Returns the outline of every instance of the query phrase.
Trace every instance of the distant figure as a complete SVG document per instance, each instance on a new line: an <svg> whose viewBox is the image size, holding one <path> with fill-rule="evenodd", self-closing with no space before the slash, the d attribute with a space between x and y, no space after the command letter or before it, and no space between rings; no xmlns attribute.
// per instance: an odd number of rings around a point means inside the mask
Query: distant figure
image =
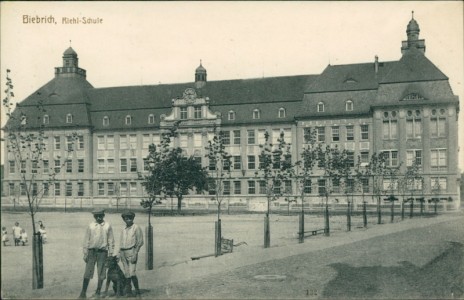
<svg viewBox="0 0 464 300"><path fill-rule="evenodd" d="M9 239L7 233L6 227L2 227L2 241L4 246L7 246L7 242L9 242Z"/></svg>
<svg viewBox="0 0 464 300"><path fill-rule="evenodd" d="M25 246L27 244L28 240L28 236L24 229L22 229L21 232L20 237L20 241L22 244L22 246Z"/></svg>
<svg viewBox="0 0 464 300"><path fill-rule="evenodd" d="M46 243L47 239L47 233L45 229L45 226L44 226L42 221L37 222L39 223L39 230L38 230L41 235L42 239L42 243Z"/></svg>
<svg viewBox="0 0 464 300"><path fill-rule="evenodd" d="M17 222L16 221L15 226L12 227L12 232L15 245L15 246L19 246L20 244L20 240L22 228L19 226L19 222Z"/></svg>

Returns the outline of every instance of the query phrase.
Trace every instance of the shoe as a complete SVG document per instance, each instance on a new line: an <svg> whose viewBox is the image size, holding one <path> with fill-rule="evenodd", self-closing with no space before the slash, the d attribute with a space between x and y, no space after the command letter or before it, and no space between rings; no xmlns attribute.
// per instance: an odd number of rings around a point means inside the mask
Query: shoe
<svg viewBox="0 0 464 300"><path fill-rule="evenodd" d="M79 299L86 299L86 294L81 293L78 298Z"/></svg>
<svg viewBox="0 0 464 300"><path fill-rule="evenodd" d="M93 299L99 299L100 297L100 292L96 292L90 297Z"/></svg>

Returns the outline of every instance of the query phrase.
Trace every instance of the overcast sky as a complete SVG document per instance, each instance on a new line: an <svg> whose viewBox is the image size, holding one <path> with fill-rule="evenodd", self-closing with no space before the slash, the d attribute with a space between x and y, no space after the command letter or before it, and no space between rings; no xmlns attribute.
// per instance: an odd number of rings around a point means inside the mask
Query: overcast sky
<svg viewBox="0 0 464 300"><path fill-rule="evenodd" d="M62 53L71 45L78 54L80 67L87 70L87 80L95 87L146 85L165 83L190 82L194 80L194 71L201 59L211 81L216 80L310 74L320 74L327 65L373 62L376 54L380 61L393 61L401 58L401 41L406 40L406 27L411 18L411 10L420 27L420 38L425 39L427 57L449 77L452 90L464 101L463 7L463 1L371 2L328 2L61 2L1 2L1 70L2 100L6 68L10 70L14 85L15 100L22 100L54 77L54 67L62 66ZM102 19L100 24L62 24L64 17ZM55 24L43 24L23 23L24 16L37 17L54 17ZM464 170L464 117L460 117L460 167ZM2 126L5 119L2 109Z"/></svg>

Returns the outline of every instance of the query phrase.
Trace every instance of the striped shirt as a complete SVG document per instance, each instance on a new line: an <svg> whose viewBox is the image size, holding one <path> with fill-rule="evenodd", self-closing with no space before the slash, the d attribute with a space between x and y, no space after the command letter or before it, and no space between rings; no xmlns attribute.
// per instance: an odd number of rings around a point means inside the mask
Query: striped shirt
<svg viewBox="0 0 464 300"><path fill-rule="evenodd" d="M142 246L144 242L143 241L143 235L142 230L137 224L133 224L129 227L126 227L122 230L121 234L120 243L120 249L122 250L134 248L138 251Z"/></svg>
<svg viewBox="0 0 464 300"><path fill-rule="evenodd" d="M108 255L112 255L114 251L115 243L113 232L113 230L110 224L106 222L103 222L100 224L96 222L91 222L87 228L83 244L83 250L84 254L87 254L89 249L93 249L106 250L108 251Z"/></svg>

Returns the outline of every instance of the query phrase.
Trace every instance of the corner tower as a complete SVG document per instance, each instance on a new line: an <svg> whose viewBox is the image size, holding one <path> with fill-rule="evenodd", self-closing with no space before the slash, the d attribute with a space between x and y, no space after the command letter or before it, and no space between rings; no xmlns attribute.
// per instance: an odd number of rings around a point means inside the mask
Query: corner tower
<svg viewBox="0 0 464 300"><path fill-rule="evenodd" d="M61 67L56 67L55 70L55 77L75 77L86 78L86 70L83 69L78 67L78 56L76 52L70 47L63 52L63 66Z"/></svg>
<svg viewBox="0 0 464 300"><path fill-rule="evenodd" d="M407 37L407 41L402 41L402 45L401 50L402 54L404 54L408 51L413 48L415 48L424 53L426 48L425 45L425 40L423 39L419 39L420 28L417 22L414 18L414 11L412 11L412 17L407 26L407 31L406 29Z"/></svg>

